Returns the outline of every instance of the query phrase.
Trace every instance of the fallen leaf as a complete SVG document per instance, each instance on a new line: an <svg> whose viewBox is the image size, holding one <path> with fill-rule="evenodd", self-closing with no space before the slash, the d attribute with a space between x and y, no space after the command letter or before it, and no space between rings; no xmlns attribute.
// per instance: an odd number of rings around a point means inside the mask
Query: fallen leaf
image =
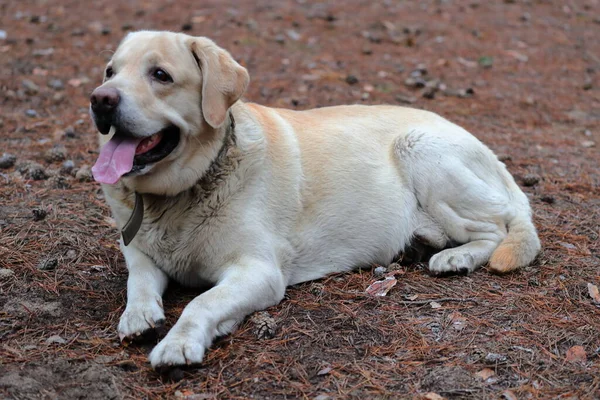
<svg viewBox="0 0 600 400"><path fill-rule="evenodd" d="M406 300L413 301L417 299L418 297L418 295L414 294L416 295L405 295L404 297Z"/></svg>
<svg viewBox="0 0 600 400"><path fill-rule="evenodd" d="M595 302L600 303L600 293L598 288L596 285L589 283L587 285L588 291L590 296Z"/></svg>
<svg viewBox="0 0 600 400"><path fill-rule="evenodd" d="M435 302L431 302L430 305L432 309L437 309L442 307L443 306L439 303Z"/></svg>
<svg viewBox="0 0 600 400"><path fill-rule="evenodd" d="M317 375L320 376L328 374L332 371L332 368L330 367L326 367L317 372Z"/></svg>
<svg viewBox="0 0 600 400"><path fill-rule="evenodd" d="M373 296L385 296L389 291L393 287L397 284L397 280L392 276L388 276L383 280L377 281L372 283L366 290L367 293Z"/></svg>
<svg viewBox="0 0 600 400"><path fill-rule="evenodd" d="M492 369L486 368L484 368L476 373L475 375L485 381L486 380L491 377L495 375L495 373Z"/></svg>
<svg viewBox="0 0 600 400"><path fill-rule="evenodd" d="M510 390L506 390L502 392L502 397L507 400L518 400L517 396Z"/></svg>
<svg viewBox="0 0 600 400"><path fill-rule="evenodd" d="M582 346L572 346L568 351L567 349L566 357L566 361L573 363L578 362L583 362L587 361L587 356L585 350Z"/></svg>
<svg viewBox="0 0 600 400"><path fill-rule="evenodd" d="M444 400L445 398L438 394L433 392L429 392L424 395L424 399L433 400Z"/></svg>

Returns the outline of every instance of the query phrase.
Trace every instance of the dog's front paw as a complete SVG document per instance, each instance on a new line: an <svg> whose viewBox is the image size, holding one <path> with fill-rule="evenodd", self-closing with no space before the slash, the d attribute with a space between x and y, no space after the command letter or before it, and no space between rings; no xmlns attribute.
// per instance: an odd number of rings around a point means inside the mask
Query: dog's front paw
<svg viewBox="0 0 600 400"><path fill-rule="evenodd" d="M152 351L149 356L149 359L153 368L158 369L165 367L179 366L197 364L201 363L207 346L210 344L206 342L204 335L196 329L178 329L176 325L169 333Z"/></svg>
<svg viewBox="0 0 600 400"><path fill-rule="evenodd" d="M128 302L126 309L120 319L118 329L120 340L131 339L147 333L164 324L165 320L161 297L153 298L146 301L132 302Z"/></svg>

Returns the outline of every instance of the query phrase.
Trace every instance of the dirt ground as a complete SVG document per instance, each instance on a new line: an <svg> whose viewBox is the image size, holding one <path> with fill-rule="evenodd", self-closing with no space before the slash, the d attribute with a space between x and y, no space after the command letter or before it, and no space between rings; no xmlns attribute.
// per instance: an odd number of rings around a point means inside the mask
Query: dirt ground
<svg viewBox="0 0 600 400"><path fill-rule="evenodd" d="M535 398L600 399L600 305L592 290L600 284L600 39L600 1L505 0L341 1L334 2L245 0L226 2L217 0L164 2L136 1L0 0L0 153L13 154L0 159L0 397L20 399L220 398L305 399L437 398ZM95 133L87 113L89 93L100 83L104 65L127 30L167 29L209 36L235 56L250 71L251 83L245 99L268 105L300 109L349 103L406 105L435 111L470 130L500 155L530 198L544 249L535 264L508 276L495 276L483 269L467 277L431 278L419 262L397 268L398 284L384 297L371 297L364 290L378 278L370 269L291 287L283 303L267 310L277 327L270 338L258 339L255 318L214 344L201 367L159 375L150 368L146 357L155 342L121 345L115 330L125 303L126 270L117 245L118 235L98 184L90 180L89 168L97 156ZM198 291L171 287L164 298L169 327Z"/></svg>

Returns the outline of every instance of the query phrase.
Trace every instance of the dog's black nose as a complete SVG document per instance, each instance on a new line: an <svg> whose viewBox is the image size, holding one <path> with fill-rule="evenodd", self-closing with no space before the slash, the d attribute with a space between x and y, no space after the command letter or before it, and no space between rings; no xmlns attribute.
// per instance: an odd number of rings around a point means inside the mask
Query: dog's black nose
<svg viewBox="0 0 600 400"><path fill-rule="evenodd" d="M106 114L110 113L114 111L118 105L120 101L120 96L119 91L115 88L108 87L104 88L101 87L94 90L90 98L91 106L93 111L100 114Z"/></svg>

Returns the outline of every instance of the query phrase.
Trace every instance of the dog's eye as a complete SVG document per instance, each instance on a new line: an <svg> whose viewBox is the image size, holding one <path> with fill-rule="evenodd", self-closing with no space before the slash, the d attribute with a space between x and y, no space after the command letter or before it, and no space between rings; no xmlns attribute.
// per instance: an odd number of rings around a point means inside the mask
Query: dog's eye
<svg viewBox="0 0 600 400"><path fill-rule="evenodd" d="M161 68L157 68L152 72L152 76L157 80L164 83L170 82L174 82L171 76Z"/></svg>
<svg viewBox="0 0 600 400"><path fill-rule="evenodd" d="M114 74L114 71L112 67L107 67L106 71L105 72L105 78L107 79L111 78Z"/></svg>

